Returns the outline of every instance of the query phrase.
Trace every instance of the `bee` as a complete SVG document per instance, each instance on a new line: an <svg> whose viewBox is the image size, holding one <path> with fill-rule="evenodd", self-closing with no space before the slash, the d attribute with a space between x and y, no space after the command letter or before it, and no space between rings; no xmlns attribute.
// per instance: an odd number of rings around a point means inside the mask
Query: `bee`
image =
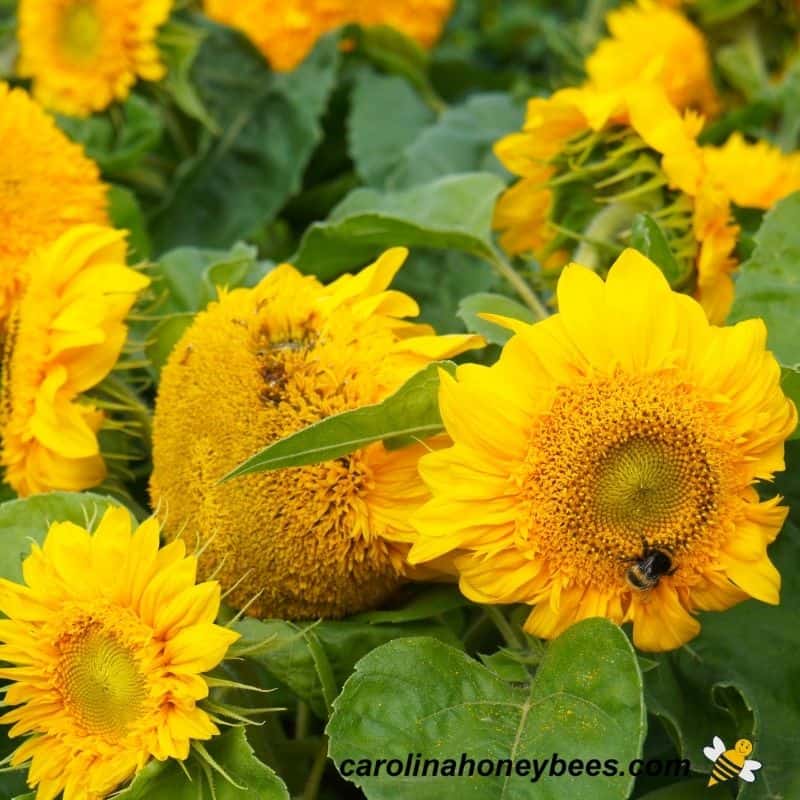
<svg viewBox="0 0 800 800"><path fill-rule="evenodd" d="M705 747L703 751L706 758L713 762L712 772L707 785L709 787L736 777L748 782L755 782L754 771L760 769L762 765L759 761L747 759L753 749L752 743L746 739L741 739L737 741L734 748L726 750L726 746L720 737L714 736L712 747Z"/></svg>
<svg viewBox="0 0 800 800"><path fill-rule="evenodd" d="M642 555L632 559L627 559L631 564L626 571L625 575L627 583L634 589L638 591L647 591L656 587L663 576L674 574L677 568L673 567L672 559L669 554L656 548L652 548L645 544Z"/></svg>

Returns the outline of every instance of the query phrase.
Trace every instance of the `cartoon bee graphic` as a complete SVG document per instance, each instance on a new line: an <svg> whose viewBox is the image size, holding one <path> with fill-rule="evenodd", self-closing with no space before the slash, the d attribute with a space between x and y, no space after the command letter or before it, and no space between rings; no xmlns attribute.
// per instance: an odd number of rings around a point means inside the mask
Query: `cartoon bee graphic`
<svg viewBox="0 0 800 800"><path fill-rule="evenodd" d="M741 739L737 741L733 749L727 749L721 738L714 736L712 747L705 747L703 751L706 758L713 762L713 767L707 786L712 786L730 779L738 777L747 782L756 781L754 771L760 769L762 765L759 761L747 759L753 749L752 743L746 739Z"/></svg>

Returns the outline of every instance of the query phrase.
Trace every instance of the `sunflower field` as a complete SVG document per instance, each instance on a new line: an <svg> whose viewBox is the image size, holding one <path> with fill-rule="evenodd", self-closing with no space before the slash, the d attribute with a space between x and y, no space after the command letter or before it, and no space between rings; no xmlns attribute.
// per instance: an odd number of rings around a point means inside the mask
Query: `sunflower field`
<svg viewBox="0 0 800 800"><path fill-rule="evenodd" d="M0 0L0 800L800 800L800 194L800 3L796 0Z"/></svg>

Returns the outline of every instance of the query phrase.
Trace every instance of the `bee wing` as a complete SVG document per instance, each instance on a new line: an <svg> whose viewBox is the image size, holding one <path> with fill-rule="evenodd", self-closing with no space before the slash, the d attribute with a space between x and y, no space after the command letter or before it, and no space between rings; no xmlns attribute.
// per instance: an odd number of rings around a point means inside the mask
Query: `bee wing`
<svg viewBox="0 0 800 800"><path fill-rule="evenodd" d="M725 750L725 744L719 737L715 736L713 740L713 747L705 747L703 751L707 759L714 762Z"/></svg>

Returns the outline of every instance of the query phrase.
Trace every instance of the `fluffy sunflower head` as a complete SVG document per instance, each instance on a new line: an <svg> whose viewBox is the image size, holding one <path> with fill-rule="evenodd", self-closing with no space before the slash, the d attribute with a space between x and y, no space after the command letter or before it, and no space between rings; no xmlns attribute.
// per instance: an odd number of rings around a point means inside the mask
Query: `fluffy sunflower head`
<svg viewBox="0 0 800 800"><path fill-rule="evenodd" d="M725 321L734 293L732 274L737 264L734 253L740 231L733 218L731 204L761 207L800 187L796 156L786 156L764 144L749 144L735 137L723 148L703 148L696 142L703 120L691 111L681 116L660 88L646 84L605 92L589 88L561 90L549 98L530 100L524 129L497 142L495 152L508 169L521 178L498 199L494 222L506 250L512 254L532 254L546 267L561 267L571 256L593 268L605 269L629 241L635 214L647 212L660 223L681 269L672 286L695 294L714 323ZM742 159L760 166L751 172L741 170ZM766 169L762 171L760 159L767 154Z"/></svg>
<svg viewBox="0 0 800 800"><path fill-rule="evenodd" d="M83 223L106 223L107 187L101 182L98 169L85 155L81 147L71 142L56 126L52 118L21 89L10 89L6 83L0 83L0 175L0 222L3 232L0 242L0 327L6 319L26 282L24 265L27 258L36 248L49 243L72 226Z"/></svg>
<svg viewBox="0 0 800 800"><path fill-rule="evenodd" d="M760 503L754 484L783 468L783 442L796 425L796 409L780 390L780 367L765 347L766 327L757 319L725 329L710 325L695 300L672 291L659 270L636 251L626 250L609 271L606 282L586 268L571 264L563 273L558 284L559 313L535 325L506 321L516 332L494 366L459 366L456 380L442 374L439 406L453 446L424 456L419 467L433 497L414 517L421 536L408 555L412 564L441 556L453 560L464 595L483 603L524 602L535 606L525 624L529 632L550 639L581 618L603 615L619 623L632 622L634 642L645 651L676 648L699 632L695 610L724 610L749 596L777 604L780 579L766 552L786 517L776 498Z"/></svg>
<svg viewBox="0 0 800 800"><path fill-rule="evenodd" d="M338 27L351 23L366 25L387 25L396 28L426 47L433 46L452 10L454 0L204 0L205 11L211 18L240 30L260 49L274 69L284 71L292 69L302 62L322 35Z"/></svg>
<svg viewBox="0 0 800 800"><path fill-rule="evenodd" d="M714 113L717 107L716 93L712 79L711 61L704 35L680 11L657 3L652 0L638 0L608 14L606 20L610 36L600 42L593 54L585 62L590 86L601 91L612 91L643 80L649 81L662 88L671 102L680 109L693 108L708 114Z"/></svg>
<svg viewBox="0 0 800 800"><path fill-rule="evenodd" d="M34 95L44 106L68 115L83 116L104 109L116 100L125 100L138 78L154 81L163 77L165 70L155 40L157 30L169 16L172 0L20 0L18 9L20 52L18 69L21 76L32 78Z"/></svg>
<svg viewBox="0 0 800 800"><path fill-rule="evenodd" d="M379 603L397 587L403 575L403 556L413 535L408 516L427 496L415 470L423 445L389 451L379 442L331 462L244 476L220 485L220 478L263 447L329 415L382 400L424 365L482 343L473 336L435 336L428 326L409 323L402 318L418 314L417 304L407 295L386 289L407 253L395 248L355 276L347 274L326 287L285 264L270 272L256 288L231 291L199 315L175 348L162 373L154 420L152 499L164 519L168 534L202 539L201 574L216 574L238 608L257 598L248 608L253 615L298 618L344 615Z"/></svg>
<svg viewBox="0 0 800 800"><path fill-rule="evenodd" d="M11 725L10 737L27 737L10 758L12 766L29 765L28 783L37 790L37 800L53 800L62 790L65 800L104 798L151 759L187 758L192 740L206 740L220 732L199 704L210 690L202 674L216 666L238 634L214 624L221 598L217 582L196 583L196 557L186 555L182 541L159 549L159 527L153 518L131 531L130 513L122 508L107 509L94 534L70 522L53 523L41 548L37 544L23 564L24 586L0 579L0 609L8 618L0 623L0 659L7 664L0 673L7 682L5 705L17 707L0 717L0 723Z"/></svg>
<svg viewBox="0 0 800 800"><path fill-rule="evenodd" d="M107 473L96 436L105 416L90 402L80 395L100 383L111 371L123 347L128 332L124 321L140 290L148 284L148 278L125 265L126 245L124 232L93 225L75 227L30 257L28 286L9 323L3 359L2 458L7 482L22 496L54 489L79 490L100 484Z"/></svg>

